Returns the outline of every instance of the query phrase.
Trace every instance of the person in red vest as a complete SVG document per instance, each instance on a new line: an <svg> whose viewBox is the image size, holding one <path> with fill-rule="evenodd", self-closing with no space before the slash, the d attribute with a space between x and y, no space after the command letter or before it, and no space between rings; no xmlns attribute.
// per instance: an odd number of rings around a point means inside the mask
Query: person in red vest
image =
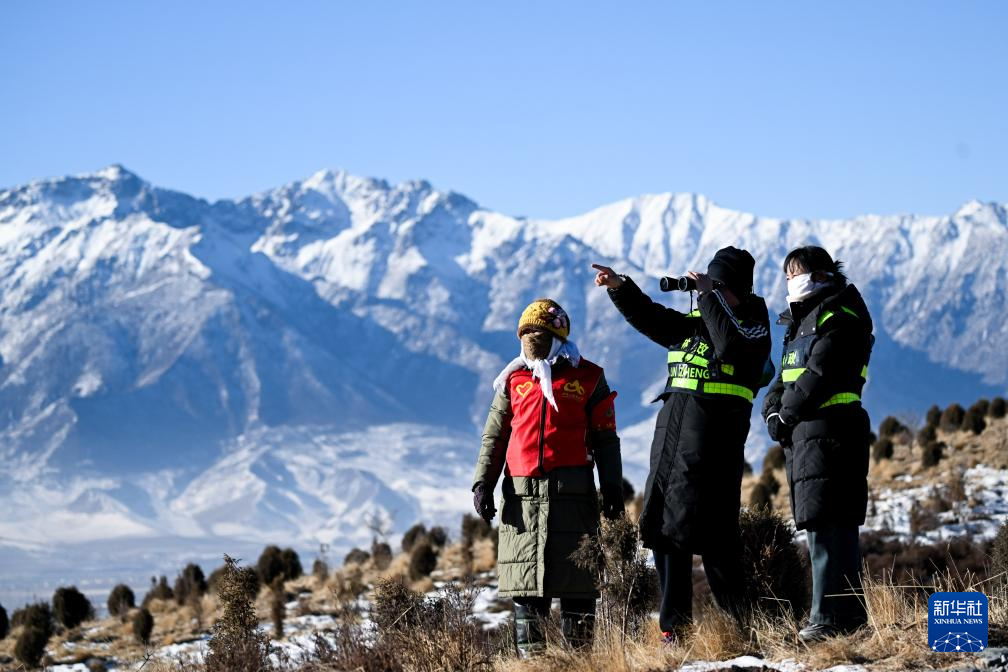
<svg viewBox="0 0 1008 672"><path fill-rule="evenodd" d="M611 520L623 516L622 470L614 407L615 392L610 391L601 367L583 358L570 337L570 319L561 306L551 299L538 299L528 306L519 319L517 334L521 342L519 355L502 370L494 384L495 392L482 437L482 447L473 481L474 508L489 524L496 512L492 494L503 472L501 517L498 550L499 596L514 598L516 641L519 652L524 658L543 649L544 639L540 621L549 614L552 598L560 598L562 632L573 646L588 646L592 640L597 585L593 571L577 566L570 558L585 535L598 536L599 506L593 469L598 469L603 514Z"/></svg>

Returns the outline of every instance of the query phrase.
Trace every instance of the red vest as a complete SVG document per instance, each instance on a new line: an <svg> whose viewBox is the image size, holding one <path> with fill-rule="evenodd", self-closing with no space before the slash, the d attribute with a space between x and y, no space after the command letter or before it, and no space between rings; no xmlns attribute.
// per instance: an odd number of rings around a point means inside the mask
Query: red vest
<svg viewBox="0 0 1008 672"><path fill-rule="evenodd" d="M506 456L506 473L511 476L542 476L557 467L589 465L592 461L588 444L588 429L615 429L615 416L613 408L614 392L590 410L587 405L603 374L602 368L582 358L579 367L567 366L555 367L552 372L552 386L557 409L552 407L542 393L539 380L533 378L529 369L520 369L509 375L508 386L512 412L511 429Z"/></svg>

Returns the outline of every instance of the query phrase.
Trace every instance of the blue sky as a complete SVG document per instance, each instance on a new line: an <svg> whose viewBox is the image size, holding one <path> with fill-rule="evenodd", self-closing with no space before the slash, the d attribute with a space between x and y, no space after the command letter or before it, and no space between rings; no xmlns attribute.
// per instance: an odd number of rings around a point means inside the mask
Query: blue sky
<svg viewBox="0 0 1008 672"><path fill-rule="evenodd" d="M1008 40L1004 39L1008 2L690 3L660 2L368 2L6 2L0 10L0 66L5 74L0 112L0 187L120 162L154 183L210 198L243 196L334 167L396 181L421 177L509 214L550 217L576 214L604 203L644 192L700 191L724 206L780 217L838 217L864 213L948 213L970 198L1008 202Z"/></svg>

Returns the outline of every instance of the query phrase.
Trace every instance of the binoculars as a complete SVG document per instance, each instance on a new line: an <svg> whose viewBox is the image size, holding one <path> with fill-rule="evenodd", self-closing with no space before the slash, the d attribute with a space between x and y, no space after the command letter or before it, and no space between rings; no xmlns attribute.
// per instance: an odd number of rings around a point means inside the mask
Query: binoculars
<svg viewBox="0 0 1008 672"><path fill-rule="evenodd" d="M680 277L661 277L659 281L661 291L665 292L678 291L691 291L696 290L696 281L692 278L684 276Z"/></svg>

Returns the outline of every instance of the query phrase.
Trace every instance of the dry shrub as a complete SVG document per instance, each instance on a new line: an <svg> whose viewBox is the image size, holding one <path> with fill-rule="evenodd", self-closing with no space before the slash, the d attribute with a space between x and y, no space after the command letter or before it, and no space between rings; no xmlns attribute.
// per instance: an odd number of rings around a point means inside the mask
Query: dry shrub
<svg viewBox="0 0 1008 672"><path fill-rule="evenodd" d="M983 412L974 406L969 409L965 414L959 429L971 432L976 436L983 432L987 425L985 418L986 412L985 408Z"/></svg>
<svg viewBox="0 0 1008 672"><path fill-rule="evenodd" d="M780 483L777 479L772 470L765 469L760 476L759 483L764 486L771 497L777 494L780 489Z"/></svg>
<svg viewBox="0 0 1008 672"><path fill-rule="evenodd" d="M942 410L936 405L932 405L926 413L925 420L925 424L928 425L937 426L940 422Z"/></svg>
<svg viewBox="0 0 1008 672"><path fill-rule="evenodd" d="M489 670L494 655L499 652L492 634L484 632L473 617L473 605L478 590L470 583L449 586L435 598L427 598L411 590L398 579L384 579L375 588L370 615L375 627L373 634L362 628L360 610L355 602L342 603L337 610L336 624L329 637L315 636L313 659L302 670L359 670L369 672L408 670L422 672Z"/></svg>
<svg viewBox="0 0 1008 672"><path fill-rule="evenodd" d="M329 584L329 591L340 601L347 601L354 600L364 592L366 588L363 579L363 572L359 565L350 565L334 572L331 580Z"/></svg>
<svg viewBox="0 0 1008 672"><path fill-rule="evenodd" d="M214 625L206 660L206 672L230 672L236 670L247 672L258 672L272 669L269 659L269 639L258 630L258 620L251 595L255 593L258 583L255 577L256 571L247 567L239 567L234 558L224 555L224 570L219 580L217 590L223 613Z"/></svg>
<svg viewBox="0 0 1008 672"><path fill-rule="evenodd" d="M274 639L282 639L284 635L284 621L286 614L286 595L284 589L282 577L278 576L274 580L270 587L270 612L273 625Z"/></svg>
<svg viewBox="0 0 1008 672"><path fill-rule="evenodd" d="M280 575L284 581L297 579L304 573L297 553L291 548L282 549L271 544L264 549L257 562L256 569L260 583L264 586L269 586Z"/></svg>
<svg viewBox="0 0 1008 672"><path fill-rule="evenodd" d="M922 452L921 463L923 467L927 468L935 466L940 462L943 456L944 448L945 444L936 441L932 441L922 446Z"/></svg>
<svg viewBox="0 0 1008 672"><path fill-rule="evenodd" d="M749 499L749 507L753 509L768 509L772 508L772 497L766 486L762 482L758 482L751 488Z"/></svg>
<svg viewBox="0 0 1008 672"><path fill-rule="evenodd" d="M440 548L445 547L449 542L449 538L445 529L439 525L434 527L430 528L427 535L428 539L433 546Z"/></svg>
<svg viewBox="0 0 1008 672"><path fill-rule="evenodd" d="M989 417L996 419L1004 418L1006 415L1006 400L1002 397L995 397L992 401L988 410Z"/></svg>
<svg viewBox="0 0 1008 672"><path fill-rule="evenodd" d="M175 600L178 605L190 604L202 597L206 592L208 587L202 569L196 563L189 563L180 573L176 579L173 590Z"/></svg>
<svg viewBox="0 0 1008 672"><path fill-rule="evenodd" d="M963 537L931 544L906 543L886 533L875 531L866 531L860 535L861 553L868 575L880 579L887 576L899 584L933 584L938 577L951 571L959 571L978 575L986 572L989 544L978 543Z"/></svg>
<svg viewBox="0 0 1008 672"><path fill-rule="evenodd" d="M421 523L417 523L408 529L403 535L401 542L402 551L406 553L411 553L415 545L427 536L427 531L425 526Z"/></svg>
<svg viewBox="0 0 1008 672"><path fill-rule="evenodd" d="M479 589L470 582L447 585L436 598L427 599L403 587L376 592L375 605L384 616L374 620L377 628L379 648L386 648L399 653L405 669L427 672L488 669L495 652L493 637L484 631L474 619L473 608ZM397 611L406 608L397 619L389 620ZM381 600L391 601L381 606Z"/></svg>
<svg viewBox="0 0 1008 672"><path fill-rule="evenodd" d="M953 432L959 429L962 423L965 412L962 406L957 403L953 403L942 412L939 422L939 427L946 432Z"/></svg>
<svg viewBox="0 0 1008 672"><path fill-rule="evenodd" d="M392 562L393 556L390 545L387 543L374 539L372 544L371 553L372 564L379 571L385 571Z"/></svg>
<svg viewBox="0 0 1008 672"><path fill-rule="evenodd" d="M974 403L967 411L973 411L980 414L982 416L988 415L990 407L991 402L985 398L981 398Z"/></svg>
<svg viewBox="0 0 1008 672"><path fill-rule="evenodd" d="M321 558L317 558L313 563L312 570L312 575L319 584L324 583L328 578L330 569L327 562Z"/></svg>
<svg viewBox="0 0 1008 672"><path fill-rule="evenodd" d="M159 580L151 576L151 587L145 596L142 602L142 606L146 608L150 606L152 601L156 599L166 601L174 598L174 593L172 589L168 584L166 576L161 576Z"/></svg>
<svg viewBox="0 0 1008 672"><path fill-rule="evenodd" d="M877 440L872 447L872 456L875 462L877 463L885 459L892 459L894 452L894 445L892 439L888 437L884 437Z"/></svg>
<svg viewBox="0 0 1008 672"><path fill-rule="evenodd" d="M473 571L473 545L477 540L484 539L489 535L490 530L490 526L483 518L469 514L465 514L462 519L460 535L461 559L463 566L463 571L468 573Z"/></svg>
<svg viewBox="0 0 1008 672"><path fill-rule="evenodd" d="M45 652L45 648L51 635L51 633L42 628L29 625L22 630L15 643L14 655L17 660L28 669L33 669L38 667Z"/></svg>
<svg viewBox="0 0 1008 672"><path fill-rule="evenodd" d="M0 640L5 639L9 631L9 626L10 626L7 613L1 604L0 607Z"/></svg>
<svg viewBox="0 0 1008 672"><path fill-rule="evenodd" d="M1008 521L1005 521L999 528L993 541L991 555L991 574L1001 582L1008 584Z"/></svg>
<svg viewBox="0 0 1008 672"><path fill-rule="evenodd" d="M965 472L961 469L953 469L949 474L946 484L946 493L949 500L952 504L966 501L967 497L965 485Z"/></svg>
<svg viewBox="0 0 1008 672"><path fill-rule="evenodd" d="M908 428L894 416L888 416L879 424L879 438L894 438L908 431Z"/></svg>
<svg viewBox="0 0 1008 672"><path fill-rule="evenodd" d="M750 613L759 612L765 614L767 618L796 619L807 611L810 600L809 567L806 552L795 543L795 531L790 522L784 519L782 515L767 508L748 508L740 511L739 528L742 545L742 564L746 569L746 581L743 608Z"/></svg>
<svg viewBox="0 0 1008 672"><path fill-rule="evenodd" d="M597 578L596 584L601 596L601 606L596 616L597 628L601 637L617 638L621 641L639 637L652 610L657 607L658 581L656 571L647 564L646 557L642 554L639 536L639 527L624 516L614 520L603 520L597 537L585 535L577 551L571 557L578 567L593 572Z"/></svg>
<svg viewBox="0 0 1008 672"><path fill-rule="evenodd" d="M133 635L137 642L145 645L149 644L154 624L154 620L150 611L146 608L142 608L134 611L131 620L131 627Z"/></svg>
<svg viewBox="0 0 1008 672"><path fill-rule="evenodd" d="M913 501L909 515L909 529L911 537L915 538L928 531L935 529L939 524L939 520L936 513L935 508L941 508L935 506L935 502L931 502L930 506L926 503L922 503L918 501Z"/></svg>
<svg viewBox="0 0 1008 672"><path fill-rule="evenodd" d="M48 604L44 602L37 602L15 610L11 617L11 624L15 627L33 628L38 629L46 633L46 638L52 635L54 627L52 613Z"/></svg>
<svg viewBox="0 0 1008 672"><path fill-rule="evenodd" d="M129 613L129 611L135 607L135 597L133 592L126 584L118 584L112 590L109 595L107 602L107 608L110 615L124 620Z"/></svg>
<svg viewBox="0 0 1008 672"><path fill-rule="evenodd" d="M721 610L707 606L694 624L686 644L690 653L690 657L702 660L721 660L738 656L748 652L752 647L747 635L732 616Z"/></svg>
<svg viewBox="0 0 1008 672"><path fill-rule="evenodd" d="M781 469L785 467L785 462L786 462L784 450L782 446L778 444L775 444L768 449L763 461L763 470L772 469Z"/></svg>
<svg viewBox="0 0 1008 672"><path fill-rule="evenodd" d="M366 563L371 557L369 553L361 549L355 547L344 557L344 566L352 564L362 565Z"/></svg>
<svg viewBox="0 0 1008 672"><path fill-rule="evenodd" d="M53 616L60 624L69 629L75 628L83 622L94 617L94 612L91 604L87 597L80 592L75 586L58 588L54 593L52 600L53 609L52 610Z"/></svg>
<svg viewBox="0 0 1008 672"><path fill-rule="evenodd" d="M927 424L917 433L916 440L919 446L924 446L937 440L937 426L933 424Z"/></svg>
<svg viewBox="0 0 1008 672"><path fill-rule="evenodd" d="M409 567L409 576L412 581L417 581L430 575L437 565L437 554L429 541L424 540L413 546L410 552Z"/></svg>

